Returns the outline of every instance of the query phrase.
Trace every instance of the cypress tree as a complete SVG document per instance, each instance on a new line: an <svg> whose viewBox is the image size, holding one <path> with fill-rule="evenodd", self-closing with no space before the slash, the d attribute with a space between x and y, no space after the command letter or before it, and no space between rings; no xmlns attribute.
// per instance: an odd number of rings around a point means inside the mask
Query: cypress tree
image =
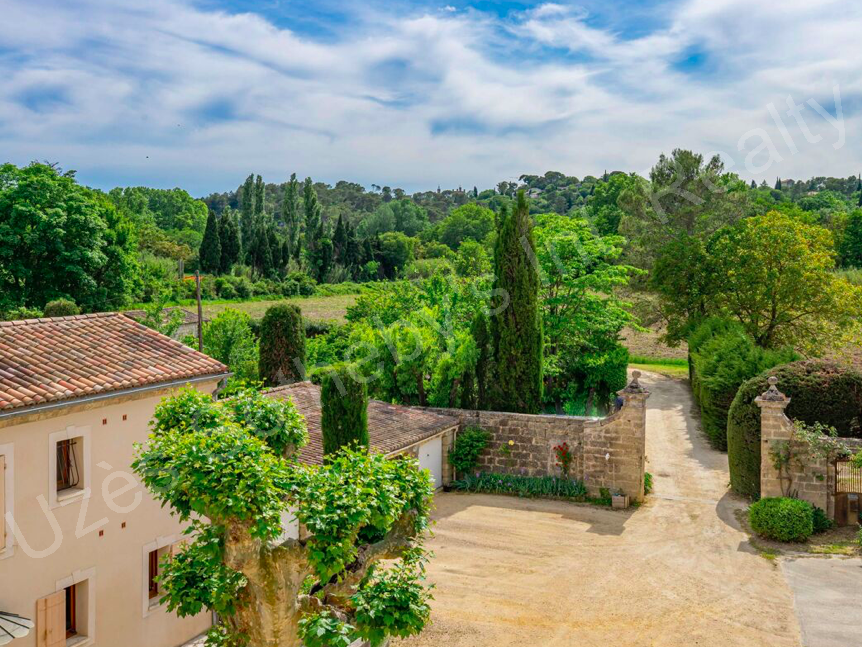
<svg viewBox="0 0 862 647"><path fill-rule="evenodd" d="M254 182L254 174L250 174L244 183L242 188L241 211L240 223L241 239L242 248L244 255L247 255L252 243L254 230L255 199Z"/></svg>
<svg viewBox="0 0 862 647"><path fill-rule="evenodd" d="M301 248L300 241L302 230L302 223L300 213L300 206L299 185L295 173L292 173L289 181L285 186L282 204L282 216L286 229L286 240L290 255L284 258L284 262L287 263L288 258L294 258L298 261L301 259L299 253Z"/></svg>
<svg viewBox="0 0 862 647"><path fill-rule="evenodd" d="M512 210L505 210L501 213L494 258L495 269L493 311L497 313L491 319L491 334L493 343L495 366L495 393L492 399L496 410L526 413L539 413L542 408L542 381L543 337L539 297L539 278L536 266L535 245L526 197L522 189Z"/></svg>
<svg viewBox="0 0 862 647"><path fill-rule="evenodd" d="M343 221L343 217L340 213L332 238L333 248L333 259L344 266L344 260L347 244L347 232Z"/></svg>
<svg viewBox="0 0 862 647"><path fill-rule="evenodd" d="M304 247L307 252L313 252L316 246L316 242L315 238L318 233L321 222L321 208L311 178L309 177L304 181L303 192L304 224Z"/></svg>
<svg viewBox="0 0 862 647"><path fill-rule="evenodd" d="M756 183L754 179L751 180L750 188L752 189L756 189L757 187Z"/></svg>
<svg viewBox="0 0 862 647"><path fill-rule="evenodd" d="M861 209L862 207L862 176L860 176L860 177L857 184L857 190L859 194L858 205Z"/></svg>
<svg viewBox="0 0 862 647"><path fill-rule="evenodd" d="M471 333L478 352L475 369L475 382L477 398L477 409L486 410L491 406L489 401L492 357L491 337L489 327L488 317L483 311L479 311L475 316L471 324Z"/></svg>
<svg viewBox="0 0 862 647"><path fill-rule="evenodd" d="M321 426L324 457L338 452L343 446L368 451L369 443L367 412L368 397L366 384L362 381L354 379L347 367L343 364L330 366L323 374L321 381Z"/></svg>
<svg viewBox="0 0 862 647"><path fill-rule="evenodd" d="M780 177L778 177L775 184L775 190L781 191L782 189L782 185Z"/></svg>
<svg viewBox="0 0 862 647"><path fill-rule="evenodd" d="M239 230L232 212L228 207L219 219L219 238L221 245L221 257L219 267L221 273L225 274L229 273L232 265L240 261L241 251Z"/></svg>
<svg viewBox="0 0 862 647"><path fill-rule="evenodd" d="M199 250L199 264L201 271L209 273L218 273L221 266L221 248L218 223L214 212L210 210L208 216L202 241Z"/></svg>
<svg viewBox="0 0 862 647"><path fill-rule="evenodd" d="M265 385L273 386L297 381L304 378L305 352L305 329L300 309L296 305L284 303L269 307L261 322L260 331L259 374Z"/></svg>
<svg viewBox="0 0 862 647"><path fill-rule="evenodd" d="M254 216L255 222L259 223L262 222L265 211L265 185L260 175L257 175L254 187Z"/></svg>

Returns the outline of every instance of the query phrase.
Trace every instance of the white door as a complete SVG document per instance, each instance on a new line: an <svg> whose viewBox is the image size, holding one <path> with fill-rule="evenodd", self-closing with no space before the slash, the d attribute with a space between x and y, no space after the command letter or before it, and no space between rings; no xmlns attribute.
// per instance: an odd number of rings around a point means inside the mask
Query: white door
<svg viewBox="0 0 862 647"><path fill-rule="evenodd" d="M435 489L443 486L442 446L442 436L439 436L423 444L419 448L419 463L421 468L429 470L432 477Z"/></svg>

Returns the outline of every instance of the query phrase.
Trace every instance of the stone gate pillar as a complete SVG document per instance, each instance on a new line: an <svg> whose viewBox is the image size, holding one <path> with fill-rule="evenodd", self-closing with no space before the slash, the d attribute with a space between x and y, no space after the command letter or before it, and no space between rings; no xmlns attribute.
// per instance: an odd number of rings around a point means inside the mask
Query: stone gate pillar
<svg viewBox="0 0 862 647"><path fill-rule="evenodd" d="M761 498L776 497L782 497L782 484L779 472L773 464L772 449L777 443L790 441L792 436L792 429L784 412L791 400L777 389L778 378L771 375L768 379L769 386L768 390L753 400L761 410L761 465L760 492Z"/></svg>

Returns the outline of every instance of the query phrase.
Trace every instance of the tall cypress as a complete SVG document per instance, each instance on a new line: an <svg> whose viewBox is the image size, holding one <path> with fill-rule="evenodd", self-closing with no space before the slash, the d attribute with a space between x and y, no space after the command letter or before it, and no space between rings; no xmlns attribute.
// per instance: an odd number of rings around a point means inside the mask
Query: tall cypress
<svg viewBox="0 0 862 647"><path fill-rule="evenodd" d="M221 246L220 273L225 274L229 273L233 264L240 262L240 238L239 229L232 211L228 206L219 219L219 238Z"/></svg>
<svg viewBox="0 0 862 647"><path fill-rule="evenodd" d="M369 445L367 414L368 397L365 381L356 380L345 365L335 365L326 369L321 380L321 426L324 456L332 455L344 447L367 450Z"/></svg>
<svg viewBox="0 0 862 647"><path fill-rule="evenodd" d="M494 387L493 406L496 410L526 413L541 413L543 380L542 369L543 337L539 295L539 278L536 265L535 244L532 231L532 224L525 194L520 190L512 211L505 210L501 213L494 257L495 273L491 325L496 377Z"/></svg>
<svg viewBox="0 0 862 647"><path fill-rule="evenodd" d="M857 190L859 193L858 205L861 209L862 207L862 175L858 180L857 186Z"/></svg>
<svg viewBox="0 0 862 647"><path fill-rule="evenodd" d="M253 240L254 226L255 203L254 174L250 174L244 183L242 188L241 211L240 223L241 239L243 254L246 256Z"/></svg>
<svg viewBox="0 0 862 647"><path fill-rule="evenodd" d="M254 188L254 217L256 222L258 223L262 222L265 212L265 185L260 175L256 176Z"/></svg>
<svg viewBox="0 0 862 647"><path fill-rule="evenodd" d="M778 177L775 184L775 190L781 191L782 189L782 183L780 177Z"/></svg>
<svg viewBox="0 0 862 647"><path fill-rule="evenodd" d="M477 409L486 410L491 406L489 400L492 363L492 350L488 318L484 312L480 310L475 316L471 324L471 333L478 352L475 368L475 379L477 402Z"/></svg>
<svg viewBox="0 0 862 647"><path fill-rule="evenodd" d="M300 257L299 253L301 248L300 241L302 230L302 222L300 214L300 207L299 184L295 173L292 173L289 181L285 187L282 202L282 216L286 229L286 240L290 255L284 258L284 262L287 263L288 258L293 258L299 261Z"/></svg>
<svg viewBox="0 0 862 647"><path fill-rule="evenodd" d="M304 246L306 251L310 253L314 252L316 245L316 235L318 234L321 222L321 209L312 180L309 176L304 182L303 191L304 225Z"/></svg>
<svg viewBox="0 0 862 647"><path fill-rule="evenodd" d="M305 329L300 309L296 305L284 303L269 307L261 321L260 332L259 370L260 377L267 386L275 386L303 379L305 361Z"/></svg>
<svg viewBox="0 0 862 647"><path fill-rule="evenodd" d="M209 273L218 273L221 265L221 247L219 235L219 228L215 212L210 210L208 216L202 241L199 250L199 264L201 271Z"/></svg>
<svg viewBox="0 0 862 647"><path fill-rule="evenodd" d="M344 260L347 244L347 233L343 219L343 217L340 213L332 238L333 248L333 257L334 261L345 266L346 264Z"/></svg>

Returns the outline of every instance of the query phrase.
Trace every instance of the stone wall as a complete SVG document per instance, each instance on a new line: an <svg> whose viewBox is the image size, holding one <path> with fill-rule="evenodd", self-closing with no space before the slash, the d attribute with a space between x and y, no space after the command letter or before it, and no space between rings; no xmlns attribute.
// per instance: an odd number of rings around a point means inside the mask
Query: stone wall
<svg viewBox="0 0 862 647"><path fill-rule="evenodd" d="M478 426L490 432L491 438L477 465L477 471L542 476L559 474L554 447L566 442L574 455L570 476L583 480L592 495L598 496L601 489L620 490L636 501L642 500L645 458L645 402L649 394L638 382L639 373L635 371L633 381L619 393L624 401L622 408L607 418L542 415L451 409L432 409L459 419L461 430L470 426ZM444 459L446 464L451 443L444 442Z"/></svg>

